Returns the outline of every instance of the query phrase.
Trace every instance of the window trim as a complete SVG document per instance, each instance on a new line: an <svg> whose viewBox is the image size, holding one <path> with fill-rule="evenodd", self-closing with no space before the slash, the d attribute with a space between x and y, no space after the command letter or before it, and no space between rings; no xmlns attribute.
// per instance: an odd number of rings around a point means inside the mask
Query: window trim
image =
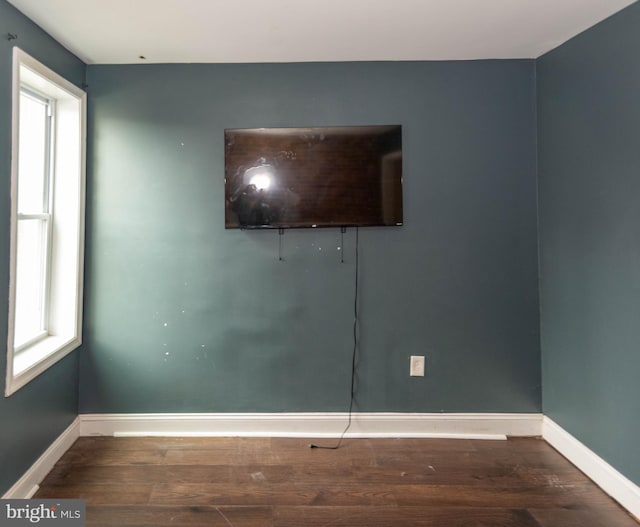
<svg viewBox="0 0 640 527"><path fill-rule="evenodd" d="M12 109L11 216L9 306L5 397L10 396L82 344L82 321L86 164L86 92L68 81L20 49L14 46L13 52ZM50 96L57 103L66 101L71 107L67 112L67 123L63 126L72 126L76 136L70 146L57 142L52 146L54 163L66 163L62 171L68 170L72 175L67 178L73 193L71 200L75 207L60 221L72 224L72 235L60 237L63 248L58 251L63 254L61 261L72 264L75 269L75 276L70 276L69 281L73 286L70 292L58 293L59 298L48 298L48 309L55 310L55 304L66 302L75 306L75 314L62 324L56 322L55 326L64 326L64 330L50 330L46 336L29 345L14 349L14 341L16 294L17 233L18 219L17 202L18 180L19 103L21 88L25 85L33 91ZM66 289L66 284L58 283L56 289ZM62 161L57 160L59 152L64 152ZM53 277L53 281L62 282L65 278ZM49 228L55 228L55 216ZM56 251L56 241L50 250ZM64 265L58 261L58 269ZM56 135L61 135L58 128Z"/></svg>

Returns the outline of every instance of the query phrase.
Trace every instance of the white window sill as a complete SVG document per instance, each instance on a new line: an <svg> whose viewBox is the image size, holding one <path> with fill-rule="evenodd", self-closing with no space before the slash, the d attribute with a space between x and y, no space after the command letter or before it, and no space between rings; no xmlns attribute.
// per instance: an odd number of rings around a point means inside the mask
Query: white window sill
<svg viewBox="0 0 640 527"><path fill-rule="evenodd" d="M9 396L23 386L75 349L81 344L81 338L72 336L50 336L43 339L14 355L13 360L13 377L7 379L6 391L5 396Z"/></svg>

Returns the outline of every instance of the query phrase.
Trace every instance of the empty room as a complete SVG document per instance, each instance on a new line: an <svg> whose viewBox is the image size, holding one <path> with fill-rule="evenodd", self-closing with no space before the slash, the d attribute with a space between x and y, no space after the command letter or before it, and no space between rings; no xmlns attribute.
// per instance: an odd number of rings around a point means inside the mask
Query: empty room
<svg viewBox="0 0 640 527"><path fill-rule="evenodd" d="M432 0L295 2L288 0L0 0L0 340L6 344L0 368L4 388L0 403L0 523L109 526L369 526L638 527L640 515L640 61L640 3L628 0Z"/></svg>

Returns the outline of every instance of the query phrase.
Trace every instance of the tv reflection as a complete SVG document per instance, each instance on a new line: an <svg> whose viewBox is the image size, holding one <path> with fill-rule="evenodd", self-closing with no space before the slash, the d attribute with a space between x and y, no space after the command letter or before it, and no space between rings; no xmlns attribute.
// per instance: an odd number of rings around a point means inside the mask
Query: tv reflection
<svg viewBox="0 0 640 527"><path fill-rule="evenodd" d="M232 209L237 216L240 227L265 226L276 224L281 225L286 218L287 213L299 203L299 197L290 189L283 186L276 168L262 159L258 163L244 170L234 178L238 184L235 192L231 195L229 200Z"/></svg>

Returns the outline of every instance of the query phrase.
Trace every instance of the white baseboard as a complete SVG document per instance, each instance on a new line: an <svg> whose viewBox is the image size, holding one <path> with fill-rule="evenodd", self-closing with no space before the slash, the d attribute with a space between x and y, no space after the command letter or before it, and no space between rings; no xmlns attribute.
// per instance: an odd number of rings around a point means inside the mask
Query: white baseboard
<svg viewBox="0 0 640 527"><path fill-rule="evenodd" d="M542 435L545 440L597 484L601 488L640 521L640 487L628 479L551 419L545 416L542 425Z"/></svg>
<svg viewBox="0 0 640 527"><path fill-rule="evenodd" d="M2 497L2 499L27 499L32 497L38 489L38 486L55 464L72 445L80 434L80 421L77 417L67 428L47 449L26 472Z"/></svg>
<svg viewBox="0 0 640 527"><path fill-rule="evenodd" d="M348 413L272 413L238 414L219 413L189 414L177 413L173 414L83 414L79 415L81 436L101 435L124 436L193 436L298 437L332 438L340 436L348 422ZM542 414L444 414L388 413L353 413L351 426L345 437L447 438L504 439L508 436L541 436Z"/></svg>

